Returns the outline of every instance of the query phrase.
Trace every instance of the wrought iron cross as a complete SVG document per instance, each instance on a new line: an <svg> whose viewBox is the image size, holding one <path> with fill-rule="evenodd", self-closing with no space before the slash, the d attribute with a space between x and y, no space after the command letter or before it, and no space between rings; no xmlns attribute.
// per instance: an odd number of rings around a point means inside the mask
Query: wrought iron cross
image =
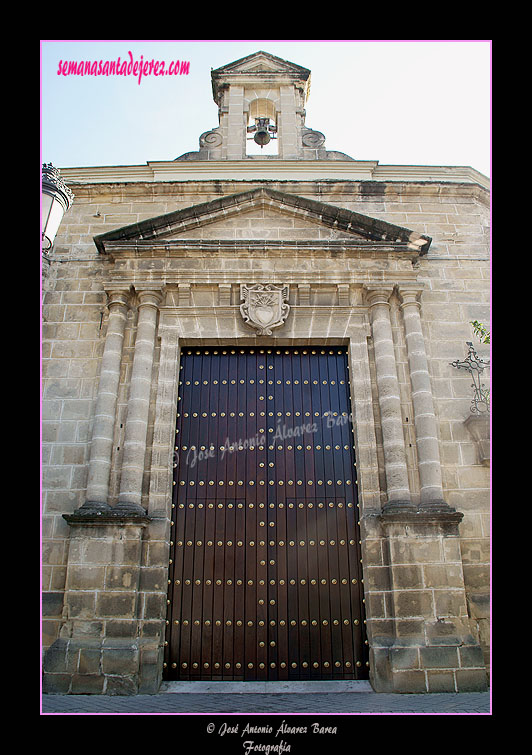
<svg viewBox="0 0 532 755"><path fill-rule="evenodd" d="M469 348L467 356L463 361L456 360L450 364L458 369L463 368L471 374L473 381L472 386L474 393L471 405L471 412L477 414L490 411L490 393L480 381L481 372L489 365L489 360L484 360L480 358L473 347L473 342L465 342Z"/></svg>

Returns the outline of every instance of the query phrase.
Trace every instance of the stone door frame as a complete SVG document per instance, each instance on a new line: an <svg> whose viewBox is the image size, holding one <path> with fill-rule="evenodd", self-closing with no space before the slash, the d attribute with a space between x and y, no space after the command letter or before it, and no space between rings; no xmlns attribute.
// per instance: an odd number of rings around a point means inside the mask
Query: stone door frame
<svg viewBox="0 0 532 755"><path fill-rule="evenodd" d="M314 348L339 345L348 345L348 357L353 434L357 464L360 522L366 514L374 517L380 510L379 470L376 450L369 354L367 340L370 330L366 307L314 307L315 317L339 324L330 328L326 337L313 337L299 325L296 315L272 337L260 337L242 332L235 337L235 329L242 329L238 307L199 308L162 306L160 313L158 335L160 343L158 377L154 416L154 430L148 502L148 515L158 523L157 530L165 533L165 539L160 541L161 553L166 558L158 565L167 569L170 550L172 511L172 475L174 460L177 399L181 349L194 346L235 347L241 346L270 347L296 346ZM208 332L216 332L217 338L202 337L205 331L198 326L202 318L208 318ZM197 333L190 329L190 320L197 322ZM146 536L151 544L151 525L146 528ZM183 326L183 315L189 324L185 334ZM167 593L165 589L163 606L165 618ZM365 541L362 537L362 562L364 558ZM162 636L166 633L163 625Z"/></svg>

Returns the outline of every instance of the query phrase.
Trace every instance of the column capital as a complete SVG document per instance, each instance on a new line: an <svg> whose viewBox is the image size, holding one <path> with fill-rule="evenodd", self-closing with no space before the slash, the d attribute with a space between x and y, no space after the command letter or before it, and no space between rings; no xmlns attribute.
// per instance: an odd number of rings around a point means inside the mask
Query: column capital
<svg viewBox="0 0 532 755"><path fill-rule="evenodd" d="M412 304L420 307L420 298L425 286L421 283L416 282L416 283L397 284L396 289L402 307Z"/></svg>
<svg viewBox="0 0 532 755"><path fill-rule="evenodd" d="M107 295L107 305L110 306L113 304L121 304L125 306L129 306L131 293L131 286L120 284L106 283L103 287Z"/></svg>
<svg viewBox="0 0 532 755"><path fill-rule="evenodd" d="M153 306L157 309L163 298L165 287L164 283L147 283L143 284L134 284L134 288L138 298L139 306Z"/></svg>
<svg viewBox="0 0 532 755"><path fill-rule="evenodd" d="M380 284L374 284L364 285L365 298L370 307L377 304L387 304L388 306L390 296L391 296L394 290L394 284L389 284L384 283Z"/></svg>

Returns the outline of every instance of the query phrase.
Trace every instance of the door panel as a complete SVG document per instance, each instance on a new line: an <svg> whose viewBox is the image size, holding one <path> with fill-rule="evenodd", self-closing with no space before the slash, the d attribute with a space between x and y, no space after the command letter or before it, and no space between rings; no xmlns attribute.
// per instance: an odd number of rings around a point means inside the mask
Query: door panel
<svg viewBox="0 0 532 755"><path fill-rule="evenodd" d="M364 625L355 464L350 411L346 347L203 347L184 349L181 356L173 497L173 519L164 674L166 679L296 680L367 678L367 647Z"/></svg>

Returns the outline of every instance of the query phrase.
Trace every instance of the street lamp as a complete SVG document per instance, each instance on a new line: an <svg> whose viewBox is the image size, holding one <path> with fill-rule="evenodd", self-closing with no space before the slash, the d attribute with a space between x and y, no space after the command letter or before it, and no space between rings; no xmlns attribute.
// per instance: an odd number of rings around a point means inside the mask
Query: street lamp
<svg viewBox="0 0 532 755"><path fill-rule="evenodd" d="M42 165L42 214L41 218L42 224L42 237L43 251L49 251L52 247L58 229L64 214L72 206L74 195L61 178L59 170L50 163Z"/></svg>

